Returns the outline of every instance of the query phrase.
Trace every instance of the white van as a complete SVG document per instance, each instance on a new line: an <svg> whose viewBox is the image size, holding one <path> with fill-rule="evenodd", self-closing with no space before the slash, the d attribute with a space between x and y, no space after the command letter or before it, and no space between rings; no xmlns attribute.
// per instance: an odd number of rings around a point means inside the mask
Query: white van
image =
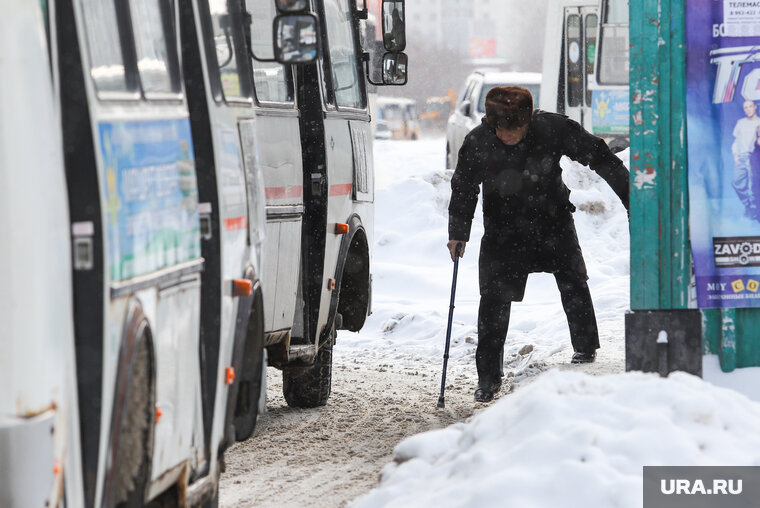
<svg viewBox="0 0 760 508"><path fill-rule="evenodd" d="M492 88L500 86L520 86L529 90L533 97L534 105L539 103L541 92L542 75L538 73L516 72L497 72L475 71L467 79L461 91L455 108L448 121L446 134L447 144L447 168L455 169L458 159L458 154L465 137L472 129L478 125L485 114L485 99L487 94Z"/></svg>

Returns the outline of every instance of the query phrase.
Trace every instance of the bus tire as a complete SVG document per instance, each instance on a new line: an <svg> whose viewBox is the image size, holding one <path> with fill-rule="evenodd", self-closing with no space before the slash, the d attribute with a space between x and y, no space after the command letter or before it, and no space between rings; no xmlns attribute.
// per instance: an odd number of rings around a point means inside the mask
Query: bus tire
<svg viewBox="0 0 760 508"><path fill-rule="evenodd" d="M138 341L126 401L121 418L121 431L119 436L116 469L114 475L114 499L116 508L143 507L145 491L149 480L150 468L149 454L150 454L154 408L153 396L151 388L152 358L150 347L149 332L146 328Z"/></svg>
<svg viewBox="0 0 760 508"><path fill-rule="evenodd" d="M254 309L249 320L247 329L245 349L242 361L239 385L234 416L235 437L236 441L243 441L249 438L254 432L258 415L259 400L261 393L264 350L264 331L263 298L259 291L255 297Z"/></svg>
<svg viewBox="0 0 760 508"><path fill-rule="evenodd" d="M336 332L334 326L328 339L319 349L313 365L307 368L292 368L283 370L283 396L290 407L311 408L325 405L331 392L332 356Z"/></svg>

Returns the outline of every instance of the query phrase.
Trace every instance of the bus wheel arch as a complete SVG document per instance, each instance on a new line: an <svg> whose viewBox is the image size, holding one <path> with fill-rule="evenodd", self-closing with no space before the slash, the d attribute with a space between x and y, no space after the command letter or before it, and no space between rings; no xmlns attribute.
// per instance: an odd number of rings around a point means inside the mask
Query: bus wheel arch
<svg viewBox="0 0 760 508"><path fill-rule="evenodd" d="M343 318L337 322L337 328L344 329L354 332L359 331L363 326L369 310L371 286L370 281L369 249L367 237L363 228L357 228L352 238L343 264L338 299L337 313Z"/></svg>
<svg viewBox="0 0 760 508"><path fill-rule="evenodd" d="M153 444L155 420L158 416L155 393L155 358L152 330L138 300L133 299L129 305L120 353L111 424L110 452L112 465L108 477L106 504L121 507L142 506L150 479L151 455Z"/></svg>
<svg viewBox="0 0 760 508"><path fill-rule="evenodd" d="M265 368L264 361L264 338L265 332L263 298L261 287L257 283L251 307L251 311L247 325L245 343L241 360L240 379L235 404L234 415L235 441L242 441L248 439L254 432L258 415L259 400L262 386L262 373Z"/></svg>

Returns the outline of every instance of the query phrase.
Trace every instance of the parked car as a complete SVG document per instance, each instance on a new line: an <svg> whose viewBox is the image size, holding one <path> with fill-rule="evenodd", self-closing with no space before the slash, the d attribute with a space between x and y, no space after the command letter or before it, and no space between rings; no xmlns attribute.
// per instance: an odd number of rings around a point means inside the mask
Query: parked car
<svg viewBox="0 0 760 508"><path fill-rule="evenodd" d="M474 71L466 80L458 99L456 107L448 120L446 136L447 142L447 168L456 168L459 150L465 137L472 129L478 125L485 114L485 99L488 92L493 88L499 86L520 86L526 88L533 94L534 107L538 105L542 77L541 73L509 72L496 72Z"/></svg>

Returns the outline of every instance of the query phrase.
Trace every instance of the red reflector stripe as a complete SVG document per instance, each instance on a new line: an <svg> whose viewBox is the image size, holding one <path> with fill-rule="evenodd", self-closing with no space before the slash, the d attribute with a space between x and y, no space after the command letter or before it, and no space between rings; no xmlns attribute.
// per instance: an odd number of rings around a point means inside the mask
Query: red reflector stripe
<svg viewBox="0 0 760 508"><path fill-rule="evenodd" d="M285 186L283 187L269 187L265 188L265 195L266 199L274 199L293 198L300 197L302 194L303 186Z"/></svg>
<svg viewBox="0 0 760 508"><path fill-rule="evenodd" d="M332 196L339 196L351 194L352 188L352 184L339 184L330 186L330 190L329 195Z"/></svg>
<svg viewBox="0 0 760 508"><path fill-rule="evenodd" d="M247 221L246 217L242 216L238 217L224 219L224 224L225 230L230 231L246 229L247 227Z"/></svg>

